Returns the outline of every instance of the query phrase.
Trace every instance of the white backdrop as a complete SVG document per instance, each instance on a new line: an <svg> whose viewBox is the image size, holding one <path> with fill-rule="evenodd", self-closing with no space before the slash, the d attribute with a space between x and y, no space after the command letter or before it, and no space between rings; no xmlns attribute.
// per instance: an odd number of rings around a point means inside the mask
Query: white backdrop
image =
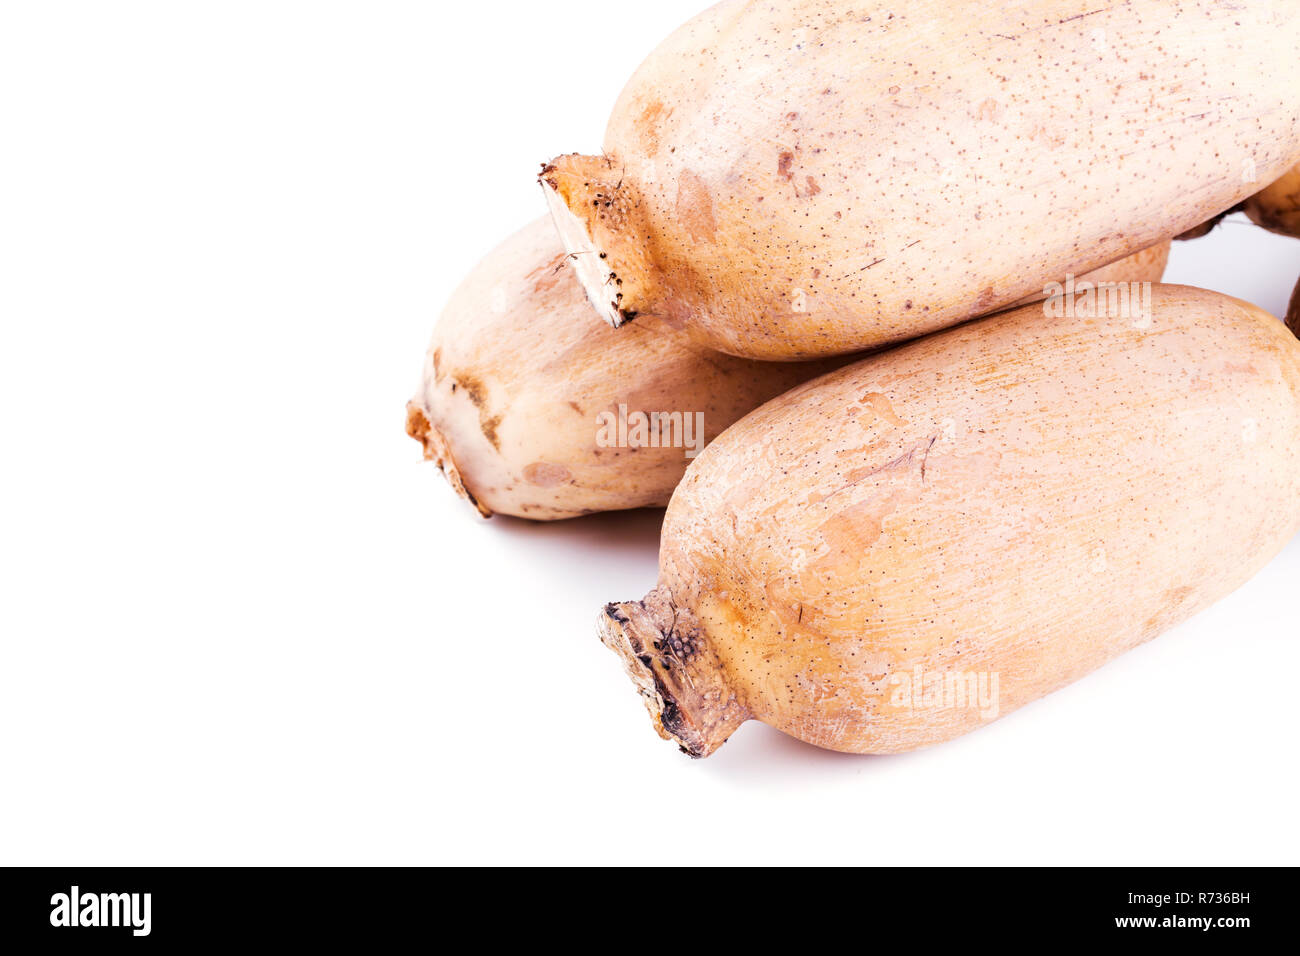
<svg viewBox="0 0 1300 956"><path fill-rule="evenodd" d="M642 596L655 579L658 514L640 513L548 526L474 519L403 435L403 414L436 313L464 272L500 239L543 211L534 172L555 153L598 150L605 118L625 78L660 38L704 5L703 0L522 2L436 3L10 3L0 9L0 454L4 458L0 529L0 864L568 862L1145 863L1300 863L1295 810L1300 541L1231 600L1078 684L955 743L900 758L859 758L819 752L752 722L711 760L693 763L654 736L640 702L592 626L603 602ZM1211 238L1178 247L1169 278L1233 293L1280 314L1300 271L1300 244L1231 220Z"/></svg>

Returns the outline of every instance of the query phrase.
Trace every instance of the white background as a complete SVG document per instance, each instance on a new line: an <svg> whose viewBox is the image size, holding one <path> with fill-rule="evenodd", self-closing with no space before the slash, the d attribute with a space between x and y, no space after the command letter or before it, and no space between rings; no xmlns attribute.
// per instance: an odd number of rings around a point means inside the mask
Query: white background
<svg viewBox="0 0 1300 956"><path fill-rule="evenodd" d="M1300 656L1295 607L1300 541L1246 588L1199 618L1076 685L957 742L910 756L871 759L819 752L752 722L711 760L693 763L659 740L616 659L597 642L592 624L603 602L641 596L654 583L659 515L644 512L547 526L474 520L402 431L435 314L464 273L496 242L543 211L535 170L558 152L597 150L612 101L637 62L704 0L472 3L225 3L9 3L0 8L0 788L0 863L42 864L569 862L666 863L1298 863L1296 735ZM1178 247L1170 278L1232 293L1280 313L1300 270L1300 245L1234 220L1209 239Z"/></svg>

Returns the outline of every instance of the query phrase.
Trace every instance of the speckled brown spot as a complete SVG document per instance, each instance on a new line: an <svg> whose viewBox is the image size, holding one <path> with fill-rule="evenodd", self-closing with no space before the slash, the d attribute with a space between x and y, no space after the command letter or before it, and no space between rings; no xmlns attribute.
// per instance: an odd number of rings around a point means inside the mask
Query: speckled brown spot
<svg viewBox="0 0 1300 956"><path fill-rule="evenodd" d="M819 527L818 531L829 551L820 563L820 567L856 566L861 560L862 553L874 545L883 533L883 522L886 515L892 511L892 503L868 500L846 509L836 514Z"/></svg>
<svg viewBox="0 0 1300 956"><path fill-rule="evenodd" d="M567 254L561 253L529 274L528 280L532 282L532 290L535 295L544 295L551 292L568 279L565 274L568 258Z"/></svg>
<svg viewBox="0 0 1300 956"><path fill-rule="evenodd" d="M552 488L572 481L572 475L568 467L541 462L529 465L524 471L524 477L532 485L543 488Z"/></svg>
<svg viewBox="0 0 1300 956"><path fill-rule="evenodd" d="M870 408L880 418L895 426L903 426L908 423L897 415L891 403L885 394L872 392L862 398L862 403Z"/></svg>
<svg viewBox="0 0 1300 956"><path fill-rule="evenodd" d="M480 417L481 430L485 437L495 450L500 450L500 440L497 432L503 419L499 416Z"/></svg>
<svg viewBox="0 0 1300 956"><path fill-rule="evenodd" d="M478 410L481 431L494 449L501 450L497 431L502 421L502 416L492 414L488 405L485 388L481 381L470 373L458 373L453 378L451 388L452 393L462 392Z"/></svg>
<svg viewBox="0 0 1300 956"><path fill-rule="evenodd" d="M641 112L636 121L636 128L648 156L657 155L660 149L661 129L663 124L672 113L661 101L653 100Z"/></svg>
<svg viewBox="0 0 1300 956"><path fill-rule="evenodd" d="M996 291L991 285L982 289L977 298L971 314L976 316L985 314L987 312L997 304L998 296Z"/></svg>
<svg viewBox="0 0 1300 956"><path fill-rule="evenodd" d="M792 170L795 158L793 153L789 151L783 151L778 158L778 175L788 182L793 179L793 174Z"/></svg>
<svg viewBox="0 0 1300 956"><path fill-rule="evenodd" d="M463 391L476 408L482 408L485 401L485 391L483 385L476 377L468 373L454 375L452 385L452 392Z"/></svg>

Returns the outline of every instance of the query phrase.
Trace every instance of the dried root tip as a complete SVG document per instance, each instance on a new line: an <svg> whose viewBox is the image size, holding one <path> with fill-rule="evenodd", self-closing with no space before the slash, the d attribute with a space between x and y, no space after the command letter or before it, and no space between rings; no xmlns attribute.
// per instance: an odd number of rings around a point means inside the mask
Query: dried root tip
<svg viewBox="0 0 1300 956"><path fill-rule="evenodd" d="M414 401L407 405L406 433L423 445L425 459L436 463L447 479L455 493L472 505L483 518L492 518L492 511L478 501L465 485L443 435L431 423L425 410Z"/></svg>
<svg viewBox="0 0 1300 956"><path fill-rule="evenodd" d="M727 685L717 659L704 642L703 636L688 612L676 608L656 590L644 602L608 605L600 617L599 628L603 643L619 655L651 715L655 729L663 739L676 742L682 751L695 759L707 757L719 748L750 716Z"/></svg>
<svg viewBox="0 0 1300 956"><path fill-rule="evenodd" d="M1300 164L1289 171L1280 179L1246 200L1241 206L1248 218L1257 225L1277 234L1300 239Z"/></svg>
<svg viewBox="0 0 1300 956"><path fill-rule="evenodd" d="M1238 205L1217 215L1211 219L1176 237L1177 241L1188 241L1204 237L1212 232L1228 215L1241 210L1242 206Z"/></svg>
<svg viewBox="0 0 1300 956"><path fill-rule="evenodd" d="M571 262L595 310L615 328L635 319L640 314L652 311L655 293L653 286L656 270L646 251L644 211L638 194L619 164L610 158L573 155L560 157L543 167L540 178L550 210Z"/></svg>
<svg viewBox="0 0 1300 956"><path fill-rule="evenodd" d="M1286 319L1287 327L1300 339L1300 285L1298 285L1291 300Z"/></svg>

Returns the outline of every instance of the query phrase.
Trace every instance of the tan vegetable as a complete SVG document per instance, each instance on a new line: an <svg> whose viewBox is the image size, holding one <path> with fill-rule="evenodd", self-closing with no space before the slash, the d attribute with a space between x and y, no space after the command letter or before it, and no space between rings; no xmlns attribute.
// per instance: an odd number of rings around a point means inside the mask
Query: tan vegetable
<svg viewBox="0 0 1300 956"><path fill-rule="evenodd" d="M1246 199L1243 209L1252 221L1269 230L1283 235L1300 238L1300 164L1288 170L1283 177L1257 194Z"/></svg>
<svg viewBox="0 0 1300 956"><path fill-rule="evenodd" d="M1082 274L1186 231L1248 196L1240 165L1249 158L1263 177L1279 176L1300 157L1300 3L1231 4L1213 0L1139 0L1107 4L1074 0L965 4L944 0L898 0L890 5L798 0L782 3L730 0L712 8L673 34L639 69L615 106L601 156L563 156L544 169L541 181L594 306L614 325L651 314L684 324L698 341L737 355L778 360L850 353L912 338L1012 304L1061 274Z"/></svg>
<svg viewBox="0 0 1300 956"><path fill-rule="evenodd" d="M669 507L663 533L659 585L643 602L611 605L602 617L603 639L621 655L662 733L694 755L709 755L744 721L754 718L819 747L862 754L905 751L951 739L1070 683L1230 593L1273 557L1300 528L1300 341L1255 307L1203 290L1156 285L1149 308L1119 317L1051 317L1037 304L912 343L824 377L771 402L732 428L692 466Z"/></svg>
<svg viewBox="0 0 1300 956"><path fill-rule="evenodd" d="M695 453L744 414L792 387L844 363L839 361L804 364L759 363L711 352L656 319L616 333L593 314L549 219L540 219L504 242L471 273L454 295L440 319L426 359L423 385L408 409L408 432L423 443L427 457L440 465L454 488L486 516L495 513L539 520L557 520L594 512L666 505ZM671 415L658 431L638 431L639 415ZM662 447L629 447L652 442L657 434ZM626 424L626 442L619 433L620 417Z"/></svg>
<svg viewBox="0 0 1300 956"><path fill-rule="evenodd" d="M518 233L487 257L456 292L439 323L427 355L421 390L408 407L408 432L423 444L427 458L440 463L453 488L487 516L493 512L538 520L558 520L591 512L666 505L695 453L741 416L786 390L843 364L845 359L803 364L757 363L694 346L688 336L655 318L615 332L592 313L550 220L541 219ZM1160 281L1168 247L1144 252L1084 278L1093 280ZM627 420L630 446L640 414L649 415L680 412L680 442L675 418L661 434L660 447L618 447L619 417ZM613 431L602 434L600 415L614 424Z"/></svg>

